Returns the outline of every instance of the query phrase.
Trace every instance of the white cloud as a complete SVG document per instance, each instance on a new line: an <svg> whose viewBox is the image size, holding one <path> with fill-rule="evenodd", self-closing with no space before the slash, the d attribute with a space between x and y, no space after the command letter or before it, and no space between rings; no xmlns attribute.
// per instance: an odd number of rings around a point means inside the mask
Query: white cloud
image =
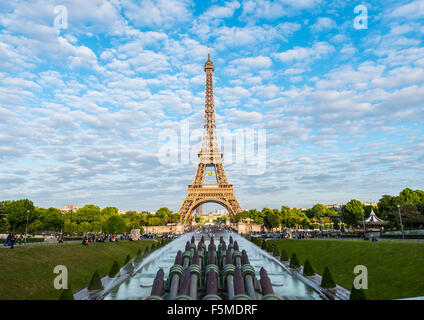
<svg viewBox="0 0 424 320"><path fill-rule="evenodd" d="M312 47L295 47L287 51L275 54L276 58L283 62L287 64L294 62L299 62L302 64L307 64L324 57L330 54L335 51L334 47L326 42L315 42Z"/></svg>
<svg viewBox="0 0 424 320"><path fill-rule="evenodd" d="M320 32L328 30L337 28L337 24L336 23L333 19L326 17L320 17L315 24L311 26L311 29L316 32Z"/></svg>
<svg viewBox="0 0 424 320"><path fill-rule="evenodd" d="M424 1L422 0L416 0L407 4L399 6L392 11L390 15L392 17L410 19L414 19L424 17Z"/></svg>
<svg viewBox="0 0 424 320"><path fill-rule="evenodd" d="M125 16L137 27L155 27L168 29L180 23L187 22L192 19L191 5L191 1L187 0L159 0L155 1L149 0L142 0L136 3L130 0L122 0L121 2Z"/></svg>

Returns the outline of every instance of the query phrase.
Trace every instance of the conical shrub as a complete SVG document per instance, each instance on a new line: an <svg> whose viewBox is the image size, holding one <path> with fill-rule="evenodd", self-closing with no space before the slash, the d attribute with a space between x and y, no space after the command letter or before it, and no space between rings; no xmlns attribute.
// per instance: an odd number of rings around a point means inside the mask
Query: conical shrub
<svg viewBox="0 0 424 320"><path fill-rule="evenodd" d="M272 252L273 250L274 244L272 244L268 242L266 245L266 251L268 252Z"/></svg>
<svg viewBox="0 0 424 320"><path fill-rule="evenodd" d="M135 258L134 257L134 261L135 263L139 263L143 260L144 254L143 252L139 250Z"/></svg>
<svg viewBox="0 0 424 320"><path fill-rule="evenodd" d="M130 255L128 254L126 257L125 262L124 260L124 265L128 263L131 259Z"/></svg>
<svg viewBox="0 0 424 320"><path fill-rule="evenodd" d="M100 276L99 277L99 272L96 270L94 273L88 286L88 290L92 291L93 290L99 290L103 289L103 287Z"/></svg>
<svg viewBox="0 0 424 320"><path fill-rule="evenodd" d="M67 289L62 289L61 292L59 300L74 300L74 295L72 290L69 284Z"/></svg>
<svg viewBox="0 0 424 320"><path fill-rule="evenodd" d="M311 276L315 275L315 272L309 260L307 259L306 259L303 270L303 275L307 276Z"/></svg>
<svg viewBox="0 0 424 320"><path fill-rule="evenodd" d="M144 257L148 256L150 252L150 247L147 247L144 252Z"/></svg>
<svg viewBox="0 0 424 320"><path fill-rule="evenodd" d="M329 269L327 266L324 271L324 273L322 279L321 286L325 288L335 288L336 286L336 285L333 279Z"/></svg>
<svg viewBox="0 0 424 320"><path fill-rule="evenodd" d="M286 252L283 248L280 255L280 261L284 262L288 261L288 257Z"/></svg>
<svg viewBox="0 0 424 320"><path fill-rule="evenodd" d="M136 255L140 255L141 253L141 249L138 249L137 253L136 254Z"/></svg>
<svg viewBox="0 0 424 320"><path fill-rule="evenodd" d="M363 289L356 289L353 285L350 295L350 300L367 300L365 293Z"/></svg>
<svg viewBox="0 0 424 320"><path fill-rule="evenodd" d="M120 270L119 266L117 262L118 261L114 261L114 262L109 272L108 276L111 278L115 277L119 272Z"/></svg>
<svg viewBox="0 0 424 320"><path fill-rule="evenodd" d="M300 263L297 257L296 253L293 252L293 253L290 260L290 267L292 268L296 268L294 269L300 268Z"/></svg>
<svg viewBox="0 0 424 320"><path fill-rule="evenodd" d="M279 257L280 255L280 254L276 246L274 246L273 256L275 257Z"/></svg>
<svg viewBox="0 0 424 320"><path fill-rule="evenodd" d="M261 249L266 250L266 243L265 239L262 239L261 248Z"/></svg>

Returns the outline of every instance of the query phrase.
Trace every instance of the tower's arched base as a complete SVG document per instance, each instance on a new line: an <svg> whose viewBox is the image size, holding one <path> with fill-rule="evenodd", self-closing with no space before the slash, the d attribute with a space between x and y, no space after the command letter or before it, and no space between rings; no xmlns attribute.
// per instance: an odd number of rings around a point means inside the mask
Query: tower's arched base
<svg viewBox="0 0 424 320"><path fill-rule="evenodd" d="M189 220L195 209L200 205L209 202L214 202L219 204L225 207L231 216L233 216L242 211L242 209L236 198L234 194L232 185L216 186L205 186L195 187L189 184L188 190L188 194L185 199L179 210L180 218L181 222L186 224Z"/></svg>

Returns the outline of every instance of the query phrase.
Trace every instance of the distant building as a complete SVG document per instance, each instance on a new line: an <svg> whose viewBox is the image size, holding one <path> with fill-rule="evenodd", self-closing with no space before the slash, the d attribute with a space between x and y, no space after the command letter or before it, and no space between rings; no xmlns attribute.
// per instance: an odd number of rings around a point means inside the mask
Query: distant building
<svg viewBox="0 0 424 320"><path fill-rule="evenodd" d="M141 213L148 215L148 214L153 215L157 214L156 213L155 211L141 211Z"/></svg>
<svg viewBox="0 0 424 320"><path fill-rule="evenodd" d="M327 205L325 206L329 209L335 209L337 211L341 211L341 209L343 205L341 204L334 204L330 205Z"/></svg>
<svg viewBox="0 0 424 320"><path fill-rule="evenodd" d="M74 205L65 205L67 206L62 207L64 208L58 209L62 212L76 212L79 208L78 206Z"/></svg>
<svg viewBox="0 0 424 320"><path fill-rule="evenodd" d="M118 210L118 214L122 214L121 215L126 213L128 211L122 210Z"/></svg>
<svg viewBox="0 0 424 320"><path fill-rule="evenodd" d="M363 202L363 205L366 206L370 206L377 207L378 203L376 202Z"/></svg>

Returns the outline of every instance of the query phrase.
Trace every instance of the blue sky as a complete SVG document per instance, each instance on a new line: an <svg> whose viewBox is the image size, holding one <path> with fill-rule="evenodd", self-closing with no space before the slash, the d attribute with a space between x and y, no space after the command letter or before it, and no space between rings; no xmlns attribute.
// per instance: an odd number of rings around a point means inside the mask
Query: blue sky
<svg viewBox="0 0 424 320"><path fill-rule="evenodd" d="M266 171L256 175L247 174L244 163L225 165L227 175L243 208L279 207L283 205L307 207L315 203L343 203L353 198L363 201L377 201L384 194L396 194L405 187L424 189L424 45L424 1L345 1L281 0L277 1L101 0L44 0L22 1L13 0L0 3L0 199L30 198L38 205L43 207L93 203L102 207L112 205L127 210L155 210L163 205L177 211L193 178L196 162L168 167L159 161L160 133L188 121L192 130L202 128L205 78L203 68L209 44L215 67L214 79L218 134L245 128L266 130ZM368 29L354 29L354 7L364 4L368 10ZM65 6L68 13L68 28L60 30L54 27L57 5ZM200 150L200 141L191 141L192 150Z"/></svg>

